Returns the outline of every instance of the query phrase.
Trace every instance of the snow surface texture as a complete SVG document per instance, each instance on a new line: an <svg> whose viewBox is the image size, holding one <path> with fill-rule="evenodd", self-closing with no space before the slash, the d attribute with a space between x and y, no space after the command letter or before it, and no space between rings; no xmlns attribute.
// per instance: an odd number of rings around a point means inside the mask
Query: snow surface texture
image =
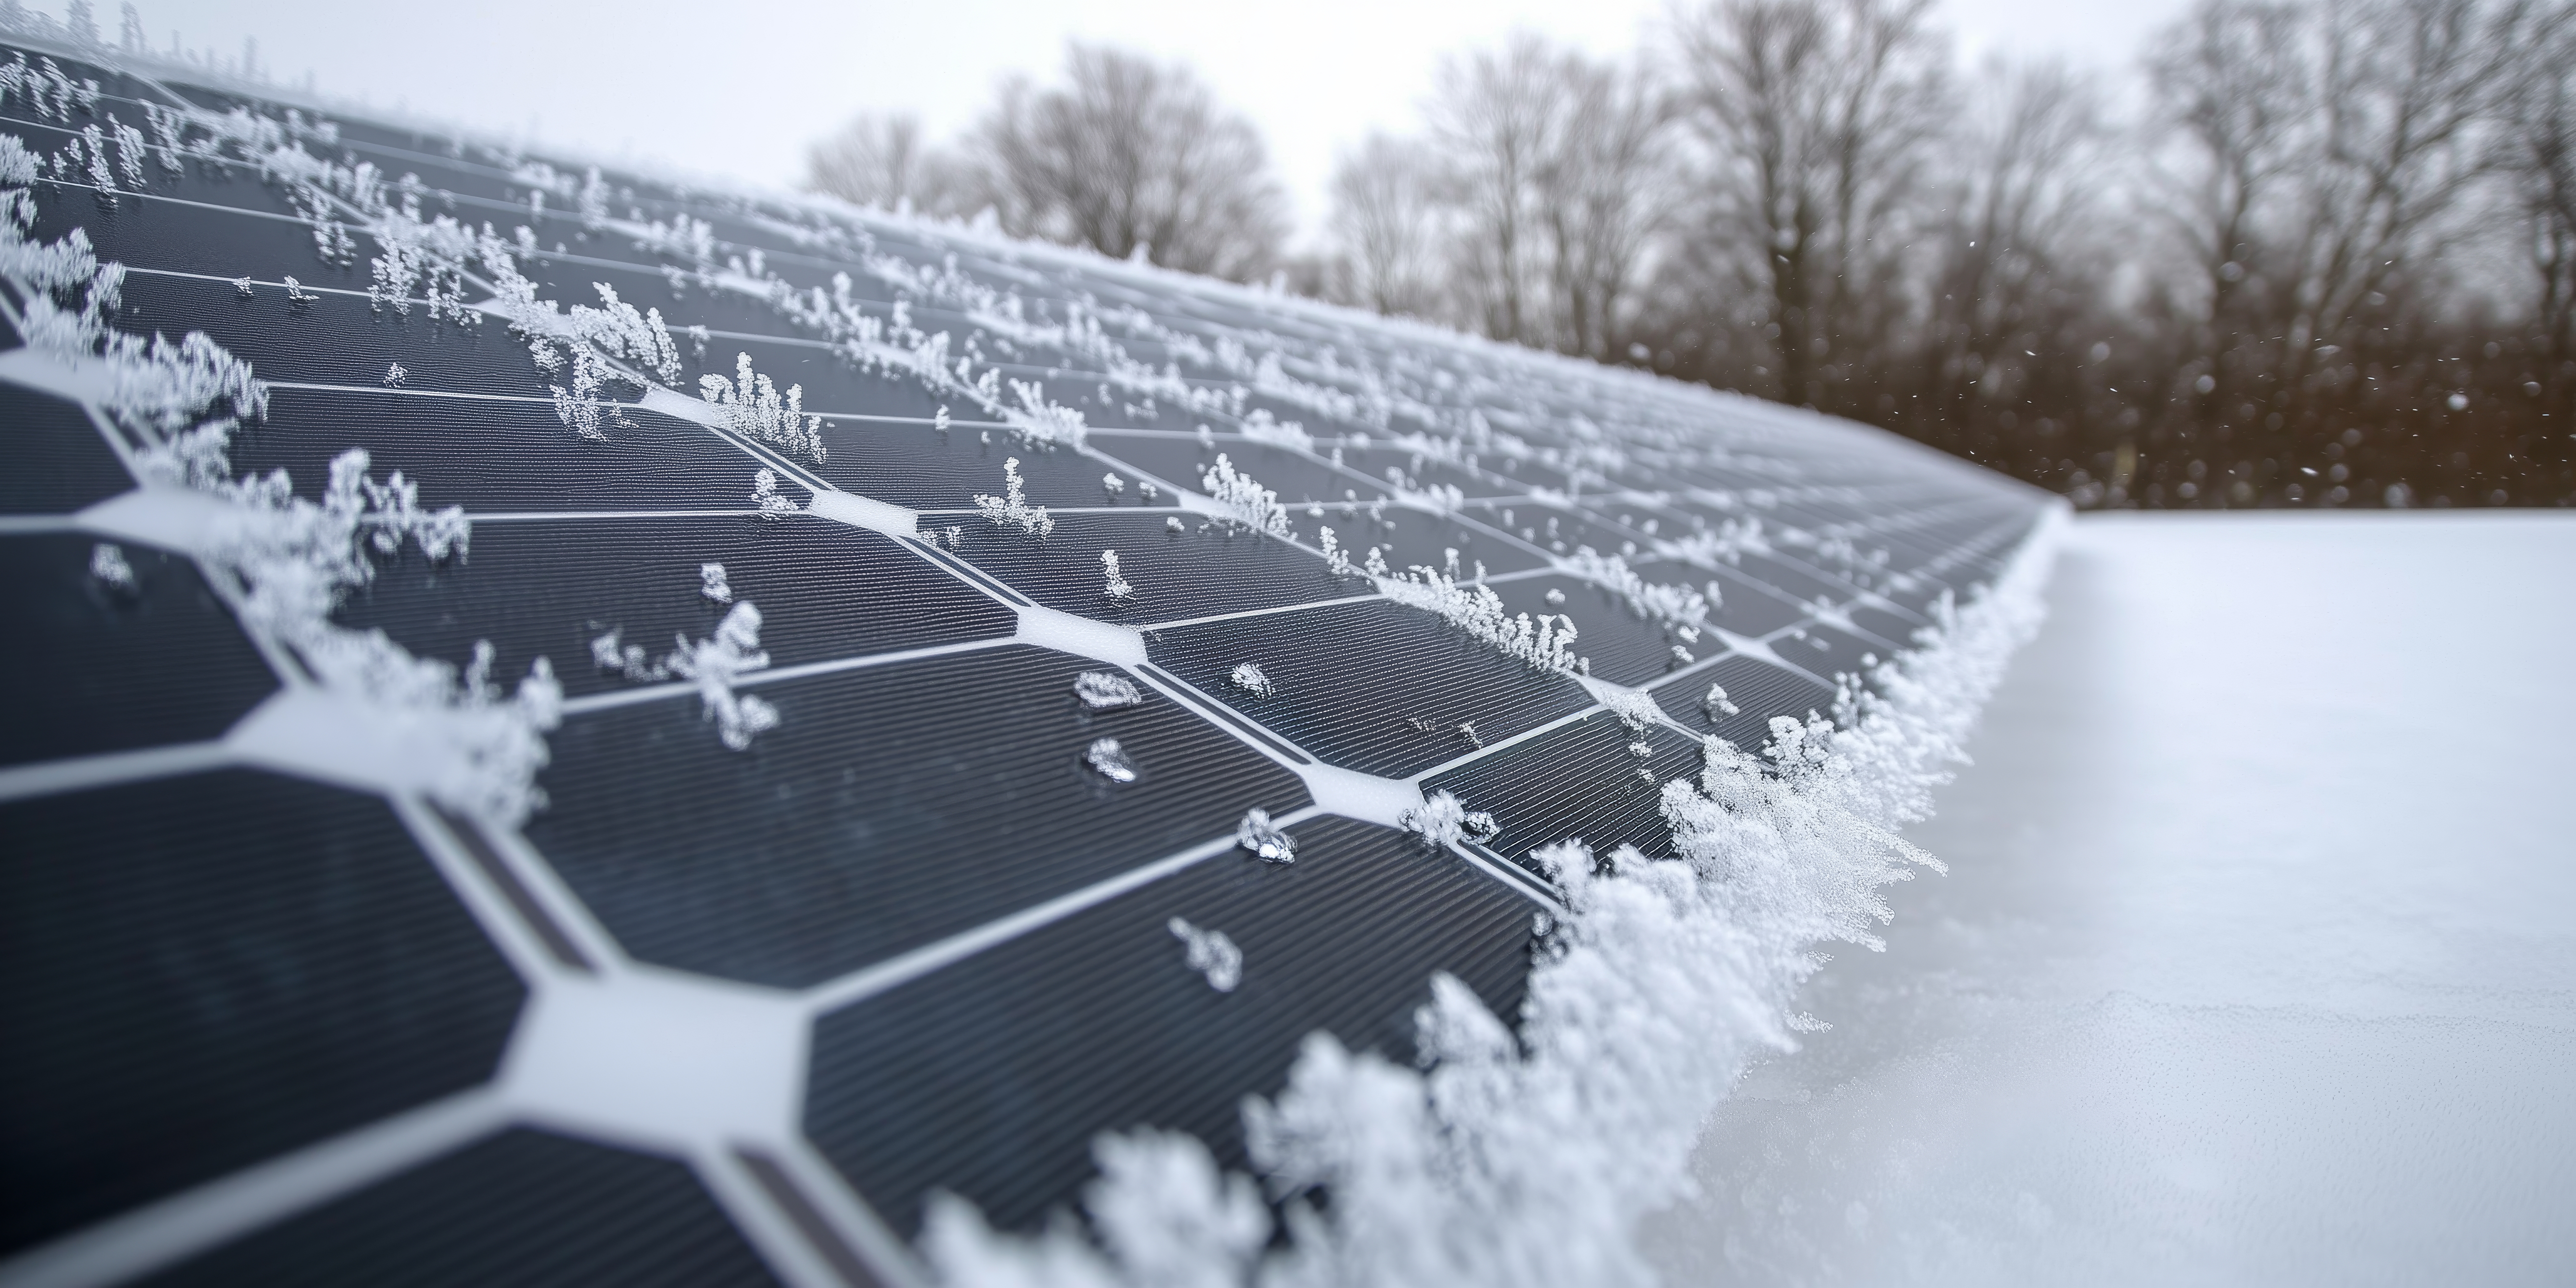
<svg viewBox="0 0 2576 1288"><path fill-rule="evenodd" d="M1874 691L1845 686L1837 722L1777 720L1773 744L1758 758L1711 739L1702 780L1665 785L1679 855L1596 854L1571 839L1547 854L1569 901L1533 974L1519 1039L1464 986L1443 975L1416 1021L1428 1068L1405 1068L1312 1034L1281 1096L1244 1105L1254 1156L1274 1194L1330 1187L1329 1212L1290 1197L1286 1247L1270 1249L1268 1213L1241 1203L1245 1182L1216 1174L1198 1143L1156 1131L1104 1136L1095 1149L1104 1174L1083 1200L1096 1240L1062 1224L1033 1239L996 1234L967 1203L935 1200L923 1241L947 1281L979 1285L1264 1284L1268 1285L1649 1284L1657 1274L1630 1236L1637 1220L1692 1194L1691 1141L1746 1067L1762 1054L1793 1050L1816 1022L1789 1007L1830 941L1877 947L1876 928L1890 916L1878 890L1929 859L1896 835L1922 817L2011 653L2037 629L2055 522L2031 538L1990 594L1955 613L1922 649L1879 668ZM1428 825L1458 827L1453 800Z"/></svg>
<svg viewBox="0 0 2576 1288"><path fill-rule="evenodd" d="M1700 1190L1642 1227L1646 1252L1670 1284L2563 1284L2575 1282L2576 1111L2566 1094L2576 1051L2576 873L2566 833L2576 689L2563 681L2576 527L2564 515L2091 516L2074 523L2051 590L2051 621L1998 692L1970 749L1977 763L1937 795L1938 817L1906 834L1954 862L1954 875L1900 889L1885 955L1846 954L1814 978L1796 1002L1835 1025L1795 1054L1765 1057L1717 1110L1689 1168Z"/></svg>
<svg viewBox="0 0 2576 1288"><path fill-rule="evenodd" d="M995 1234L957 1203L938 1208L923 1243L933 1268L960 1282L1643 1282L1628 1225L1683 1192L1690 1134L1748 1059L1813 1026L1786 1006L1823 940L1866 941L1882 912L1875 890L1925 858L1898 841L2014 642L2031 628L2044 532L1986 594L1843 697L1830 721L1775 721L1766 749L1708 746L1701 775L1662 785L1678 854L1592 853L1570 837L1546 854L1566 915L1540 915L1546 939L1517 1035L1454 980L1433 980L1415 1070L1314 1037L1280 1098L1245 1108L1261 1179L1220 1175L1201 1143L1155 1130L1102 1137L1086 1216L1033 1240ZM1946 467L1850 426L1574 362L945 226L934 237L1013 268L1074 265L1103 285L1140 280L1227 321L1179 325L1091 293L1050 300L879 248L874 235L923 229L817 200L725 196L724 213L852 269L801 287L696 216L616 218L603 181L474 145L544 200L654 257L673 286L750 297L854 367L921 386L947 434L954 403L1021 450L1105 459L1084 414L1009 370L1075 371L1135 419L1182 415L1321 469L1384 448L1393 500L1334 502L1343 518L1384 523L1388 506L1481 524L1687 639L1719 597L1645 577L1638 540L1607 557L1569 543L1559 526L1630 522L1613 508L1670 506L1635 531L1700 524L1674 557L1714 568L1758 549L1789 548L1858 588L1912 589L1921 573L1891 571L1865 520L1816 528L1708 516L1862 495L1809 463L1866 460L1882 478L1936 479ZM501 322L546 382L567 442L619 439L637 406L722 432L752 460L751 513L794 514L793 483L829 518L862 501L815 478L823 415L741 359L684 393L683 347L703 365L710 336L591 284L599 305L553 301L520 268L546 254L532 231L426 213L421 188L342 147L334 125L297 113L153 108L147 135L86 128L42 159L0 138L0 199L11 215L0 268L21 290L19 379L90 401L120 428L157 486L191 488L229 516L198 554L261 640L290 647L348 729L392 730L432 799L509 829L545 803L534 782L562 704L544 660L507 696L491 680L489 647L463 673L329 621L334 606L387 558L462 559L471 531L459 510L422 508L414 480L375 480L363 450L335 460L322 502L296 499L283 475L235 480L226 453L234 429L261 416L266 387L206 336L146 339L110 331L122 269L97 263L78 233L50 245L27 240L28 185L52 181L84 201L140 200L149 168L207 164L257 176L309 225L313 253L364 277L374 309L460 328ZM1375 546L1363 566L1301 542L1277 493L1219 456L1216 469L1175 483L1184 507L1318 557L1324 566L1540 671L1585 676L1570 617L1506 615L1481 563L1391 570ZM723 744L745 751L782 713L742 687L764 680L763 615L710 563L694 592L729 609L713 632L655 661L611 624L591 641L596 665L636 682L688 681ZM67 123L96 91L22 62L0 78L0 95ZM1054 532L1013 457L977 510L1029 542ZM1412 815L1425 839L1453 847L1490 831L1490 817L1443 791ZM1294 837L1256 808L1235 839L1258 859L1293 862ZM1075 650L1117 667L1143 660L1137 631L1055 615L1106 632ZM1142 700L1126 675L1084 673L1073 696L1095 710ZM1696 464L1781 486L1657 491ZM1186 950L1220 992L1237 971L1212 930ZM1441 468L1515 494L1527 524L1440 478ZM1594 693L1635 731L1661 718L1631 690ZM1951 500L1950 517L2017 531L1992 499ZM1260 1183L1288 1199L1289 1228L1274 1246ZM1331 445L1254 400L1337 423ZM1230 679L1239 694L1273 694L1270 675L1248 661ZM1546 485L1476 473L1480 457L1540 471ZM911 512L870 501L897 539L918 540ZM1104 595L1125 583L1112 552L1103 553ZM432 395L417 372L381 389ZM286 277L290 307L317 300Z"/></svg>

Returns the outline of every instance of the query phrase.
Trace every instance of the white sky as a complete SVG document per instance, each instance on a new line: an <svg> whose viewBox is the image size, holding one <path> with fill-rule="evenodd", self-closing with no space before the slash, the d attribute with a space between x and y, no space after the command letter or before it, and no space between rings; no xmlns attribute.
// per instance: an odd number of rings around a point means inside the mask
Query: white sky
<svg viewBox="0 0 2576 1288"><path fill-rule="evenodd" d="M612 5L451 0L432 6L311 0L140 0L152 43L165 46L174 27L187 44L237 56L245 36L258 39L261 61L281 81L300 82L310 70L320 91L603 156L656 160L697 172L783 187L801 176L805 144L861 110L916 112L940 135L972 120L998 78L1015 71L1051 74L1067 37L1108 42L1194 63L1224 98L1260 124L1303 227L1316 223L1335 154L1374 129L1409 130L1441 57L1528 27L1604 54L1626 51L1667 9L1667 0L1317 0L1262 6L1193 0L940 0L729 0L620 0ZM2124 72L2145 34L2184 8L2185 0L1944 0L1941 16L1967 57L1989 50L2056 56ZM112 34L115 5L98 5Z"/></svg>

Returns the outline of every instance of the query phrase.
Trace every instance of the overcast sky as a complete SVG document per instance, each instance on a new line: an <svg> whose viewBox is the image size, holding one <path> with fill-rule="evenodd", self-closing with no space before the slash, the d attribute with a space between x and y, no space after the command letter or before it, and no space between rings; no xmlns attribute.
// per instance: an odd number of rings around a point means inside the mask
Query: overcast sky
<svg viewBox="0 0 2576 1288"><path fill-rule="evenodd" d="M798 181L806 143L861 110L915 112L940 135L969 122L1004 74L1053 72L1067 37L1108 42L1190 62L1263 130L1303 228L1316 224L1335 154L1373 129L1410 130L1441 58L1528 27L1607 55L1632 49L1666 12L1667 0L1301 0L1298 4L1249 5L1207 0L724 0L626 0L592 5L530 0L442 0L437 5L365 4L339 0L139 0L152 43L166 46L175 27L186 44L236 57L246 36L259 41L260 60L278 79L299 82L309 70L321 91L606 157L633 157L772 186ZM1944 0L1940 16L1970 66L1984 51L2054 56L2125 75L2145 34L2184 9L2184 0ZM59 0L38 0L29 7L60 11Z"/></svg>

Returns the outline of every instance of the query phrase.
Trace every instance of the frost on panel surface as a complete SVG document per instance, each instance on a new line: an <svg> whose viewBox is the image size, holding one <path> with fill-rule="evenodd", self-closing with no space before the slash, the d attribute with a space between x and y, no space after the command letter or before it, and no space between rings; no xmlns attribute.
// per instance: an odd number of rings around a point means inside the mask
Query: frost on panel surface
<svg viewBox="0 0 2576 1288"><path fill-rule="evenodd" d="M631 955L655 964L781 987L807 987L1105 880L1145 861L1229 834L1248 806L1286 815L1309 799L1297 777L1182 705L1138 685L1137 700L1095 708L1080 698L1085 688L1122 700L1118 686L1087 684L1082 660L1023 644L764 682L737 692L773 705L782 718L741 753L725 747L695 691L570 716L554 738L555 762L544 781L552 803L526 827L531 840ZM1106 738L1137 773L1133 782L1111 782L1085 753Z"/></svg>
<svg viewBox="0 0 2576 1288"><path fill-rule="evenodd" d="M259 262L157 263L207 275L132 287L68 237L0 264L34 283L28 387L93 398L165 476L254 517L201 559L247 586L250 630L314 657L358 728L412 721L454 773L416 785L525 830L601 924L638 960L774 985L812 985L1189 850L1234 893L1174 899L1180 877L1128 889L1116 934L1091 921L1048 953L1184 1017L1174 1083L1115 1113L1125 1087L1036 1087L1042 1124L977 1155L971 1122L908 1153L828 1110L860 1059L921 1059L884 1084L932 1100L894 1125L937 1124L974 1080L1102 1065L1093 990L1059 998L1037 1023L1086 1023L1006 1054L969 1051L1001 993L942 993L1002 958L980 953L907 985L939 999L898 1022L862 1003L875 1048L817 1057L814 1136L907 1236L923 1230L920 1194L945 1187L1013 1231L1085 1193L1102 1247L1043 1250L1066 1274L1149 1247L1209 1261L1109 1267L1135 1278L1236 1272L1273 1253L1262 1186L1326 1185L1336 1204L1277 1247L1325 1266L1422 1265L1428 1277L1616 1283L1625 1271L1582 1221L1656 1199L1660 1148L1594 1122L1472 1117L1469 1105L1613 1103L1545 1045L1597 998L1565 981L1707 967L1705 919L1764 929L1731 1010L1687 989L1631 1008L1716 1032L1698 1065L1665 1067L1619 1032L1574 1034L1682 1087L1739 1056L1800 935L1849 933L1850 838L1889 825L1911 764L1881 744L1976 677L1884 672L1892 626L1861 590L1974 585L1995 567L1917 563L1793 510L1866 497L1821 475L1898 476L1853 430L1769 420L1710 394L946 226L570 168L469 144L388 164L384 133L275 112L154 112L144 152L86 118L78 80L15 82L82 140L0 160L0 184L87 183L131 208L146 181L292 215L241 224ZM1164 671L1340 767L1400 779L1436 770L1412 824L1434 843L1488 838L1568 891L1574 915L1550 925L1526 1058L1513 1039L1532 905L1479 870L1392 831L1355 832L1370 874L1464 884L1307 906L1275 878L1332 867L1325 831L1277 825L1308 802L1302 784L1239 737L1125 676L1015 645L875 667L866 653L1007 638L1021 620L983 579L1145 646ZM1807 704L1709 658L1747 606L1792 612L1871 685ZM58 571L100 612L150 608L163 547L114 528L122 568L85 535ZM807 477L921 520L937 554L804 518ZM930 1256L967 1281L1018 1255L954 1207L928 1224ZM1582 678L1652 683L1670 721L1734 741L1705 748ZM216 316L232 331L119 339L99 318ZM1641 1165L1609 1174L1580 1151L1521 1159L1508 1141L1612 1142ZM1427 1191L1334 1152L1345 1138L1391 1143ZM466 512L697 511L613 520L462 522ZM1493 917L1470 962L1405 957ZM1683 1137L1705 1102L1645 1103ZM49 219L107 207L43 194ZM1435 925L1367 929L1380 906ZM1154 1223L1175 1212L1205 1218L1181 1240ZM140 249L146 219L97 222ZM1668 834L1628 826L1640 800ZM1833 915L1773 917L1801 898Z"/></svg>
<svg viewBox="0 0 2576 1288"><path fill-rule="evenodd" d="M1032 1231L1106 1162L1132 1183L1171 1179L1154 1161L1207 1189L1129 1191L1145 1218L1210 1194L1227 1213L1225 1173L1245 1174L1249 1161L1240 1109L1243 1092L1281 1087L1310 1033L1407 1060L1415 1048L1414 1010L1431 999L1431 978L1445 971L1498 1011L1517 1010L1530 942L1530 904L1455 856L1426 854L1400 833L1342 820L1319 820L1294 829L1300 861L1283 867L1234 851L1128 893L949 969L820 1017L816 1026L804 1129L871 1206L907 1237L957 1219L925 1207L934 1188L965 1196L1001 1227ZM1221 992L1173 926L1176 918L1201 935L1223 934L1242 962L1232 989ZM1186 1149L1164 1141L1153 1160L1117 1157L1129 1135L1193 1135L1215 1166L1182 1171ZM1050 1056L1078 1036L1115 1059L1069 1062ZM1253 1250L1261 1248L1269 1218L1256 1199L1247 1215ZM1419 919L1436 911L1445 934L1422 935ZM995 1116L975 1105L1025 1105L1025 1112ZM917 1033L919 1041L885 1043L885 1032ZM990 1283L992 1274L968 1271L959 1282Z"/></svg>

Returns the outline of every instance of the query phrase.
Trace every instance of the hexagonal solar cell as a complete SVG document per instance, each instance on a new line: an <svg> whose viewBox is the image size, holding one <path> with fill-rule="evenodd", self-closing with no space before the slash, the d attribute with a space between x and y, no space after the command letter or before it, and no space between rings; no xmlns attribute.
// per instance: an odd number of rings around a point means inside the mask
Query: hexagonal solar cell
<svg viewBox="0 0 2576 1288"><path fill-rule="evenodd" d="M33 35L0 50L0 127L37 158L39 180L0 214L8 299L54 298L53 325L0 337L0 593L12 603L0 772L1 1280L38 1265L93 1282L919 1282L923 1205L942 1190L1023 1234L1086 1203L1099 1135L1149 1126L1196 1137L1221 1169L1260 1171L1243 1105L1282 1092L1317 1034L1378 1057L1369 1083L1415 1095L1432 1049L1537 1076L1619 1023L1687 1025L1654 1007L1567 1003L1583 881L1530 858L1568 837L1648 856L1602 878L1689 887L1664 792L1696 781L1706 734L1758 751L1773 720L1831 706L1823 678L1908 646L1942 601L1983 595L2050 511L2028 491L1824 418L951 224L700 186L270 102L206 71ZM577 1069L539 1095L512 1031L531 988L615 999L696 1034L681 998L759 999L776 1047L698 1086L671 1070ZM783 1108L747 1125L721 1115L755 1076ZM458 1104L480 1113L452 1139L403 1135Z"/></svg>
<svg viewBox="0 0 2576 1288"><path fill-rule="evenodd" d="M1276 1093L1307 1034L1328 1031L1348 1047L1408 1062L1414 1049L1413 1015L1435 971L1467 982L1495 1014L1517 1011L1533 926L1529 901L1456 856L1430 853L1412 836L1340 819L1296 827L1297 862L1281 866L1233 848L1166 878L1077 913L958 966L826 1014L817 1024L806 1130L852 1183L902 1231L915 1230L927 1192L944 1187L976 1201L996 1222L1027 1229L1094 1173L1088 1145L1097 1133L1146 1126L1184 1129L1207 1141L1221 1162L1240 1169L1245 1148L1237 1111L1242 1095ZM1173 919L1225 935L1239 956L1240 978L1219 991L1191 961ZM1070 1064L1048 1053L1078 1048L1095 1054Z"/></svg>
<svg viewBox="0 0 2576 1288"><path fill-rule="evenodd" d="M13 1054L0 1068L0 1113L7 1117L0 1246L12 1250L474 1086L491 1078L526 989L382 800L274 775L228 770L0 804L0 834L10 838L0 868L0 1002Z"/></svg>
<svg viewBox="0 0 2576 1288"><path fill-rule="evenodd" d="M5 686L10 719L0 726L0 766L218 738L279 685L267 663L189 559L156 549L68 534L0 536L0 594L14 607Z"/></svg>
<svg viewBox="0 0 2576 1288"><path fill-rule="evenodd" d="M52 396L0 383L0 423L8 424L12 445L11 468L0 472L0 515L70 514L129 489L134 481L80 405Z"/></svg>
<svg viewBox="0 0 2576 1288"><path fill-rule="evenodd" d="M748 755L726 749L693 692L574 716L555 737L555 764L544 778L553 802L528 835L630 953L650 962L781 987L809 986L1079 889L1232 828L1247 808L1287 813L1308 800L1297 778L1183 705L1147 689L1133 704L1093 711L1077 695L1077 681L1099 664L1016 645L816 675L761 687L783 718ZM1118 782L1089 762L1100 738L1116 739L1134 778Z"/></svg>
<svg viewBox="0 0 2576 1288"><path fill-rule="evenodd" d="M243 1284L298 1285L548 1285L570 1281L719 1288L780 1283L683 1163L519 1128L478 1142L185 1261L139 1282L171 1288Z"/></svg>

